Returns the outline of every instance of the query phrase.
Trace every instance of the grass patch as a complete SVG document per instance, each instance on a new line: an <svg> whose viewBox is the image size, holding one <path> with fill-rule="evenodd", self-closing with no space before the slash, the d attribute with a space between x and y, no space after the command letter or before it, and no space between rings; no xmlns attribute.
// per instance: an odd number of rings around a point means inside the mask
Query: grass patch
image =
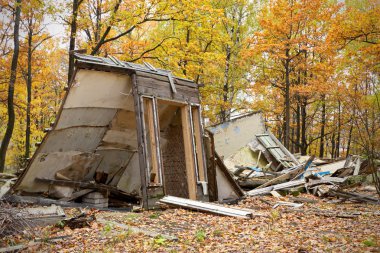
<svg viewBox="0 0 380 253"><path fill-rule="evenodd" d="M206 236L206 235L205 231L201 229L202 230L197 230L195 236L196 240L199 242L203 242L205 240Z"/></svg>
<svg viewBox="0 0 380 253"><path fill-rule="evenodd" d="M377 246L377 244L375 240L373 239L375 238L368 238L362 242L366 247L372 247Z"/></svg>
<svg viewBox="0 0 380 253"><path fill-rule="evenodd" d="M158 219L161 214L157 212L154 213L150 215L149 214L149 218L154 219Z"/></svg>
<svg viewBox="0 0 380 253"><path fill-rule="evenodd" d="M223 232L220 230L215 230L213 233L214 236L222 236Z"/></svg>

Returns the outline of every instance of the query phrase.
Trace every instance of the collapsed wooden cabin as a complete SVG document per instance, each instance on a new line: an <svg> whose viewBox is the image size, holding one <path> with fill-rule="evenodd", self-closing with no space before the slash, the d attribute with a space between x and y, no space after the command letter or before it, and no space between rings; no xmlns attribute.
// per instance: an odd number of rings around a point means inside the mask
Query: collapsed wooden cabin
<svg viewBox="0 0 380 253"><path fill-rule="evenodd" d="M141 65L120 61L113 57L105 58L76 54L76 69L73 79L68 88L55 122L12 189L16 195L34 195L63 200L72 200L94 191L103 193L108 205L108 196L120 202L127 201L141 204L145 208L152 207L159 198L169 195L197 200L209 200L208 191L205 153L202 136L203 130L201 120L199 94L198 86L192 81L172 76L171 72L155 68L149 64ZM92 204L105 204L99 201Z"/></svg>

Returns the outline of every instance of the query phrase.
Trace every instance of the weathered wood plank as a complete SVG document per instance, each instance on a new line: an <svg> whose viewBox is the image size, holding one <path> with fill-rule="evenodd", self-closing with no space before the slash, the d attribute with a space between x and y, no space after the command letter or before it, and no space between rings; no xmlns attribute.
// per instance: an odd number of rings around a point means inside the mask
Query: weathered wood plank
<svg viewBox="0 0 380 253"><path fill-rule="evenodd" d="M160 200L160 203L163 203L169 205L181 207L193 210L199 210L216 214L228 216L244 218L251 218L254 216L253 211L248 211L247 209L233 208L226 207L219 205L186 199L177 197L169 196L167 196Z"/></svg>
<svg viewBox="0 0 380 253"><path fill-rule="evenodd" d="M59 199L59 201L64 201L66 202L74 200L85 195L94 191L96 190L94 189L84 189L79 191L78 191L74 193L69 197Z"/></svg>
<svg viewBox="0 0 380 253"><path fill-rule="evenodd" d="M154 173L155 177L153 182L155 183L159 183L159 168L157 152L157 147L158 143L156 143L155 128L154 121L153 104L153 100L150 98L144 98L146 109L147 115L146 119L149 127L148 131L150 146L150 150L152 162L152 170L151 174Z"/></svg>
<svg viewBox="0 0 380 253"><path fill-rule="evenodd" d="M208 135L204 137L205 153L206 159L207 173L209 197L209 201L217 201L218 199L218 192L216 174L215 152L215 150L213 136L210 131L205 130Z"/></svg>
<svg viewBox="0 0 380 253"><path fill-rule="evenodd" d="M160 81L164 81L169 82L168 77L166 76L149 73L145 72L137 71L138 78L139 77L143 77L155 79ZM176 85L185 86L195 88L197 88L198 85L195 83L189 80L185 80L177 77L174 77L174 81Z"/></svg>
<svg viewBox="0 0 380 253"><path fill-rule="evenodd" d="M134 99L136 122L137 129L138 151L139 157L140 175L141 185L142 199L143 207L148 209L147 181L146 178L147 178L146 171L147 166L146 157L145 143L144 139L143 120L143 112L140 97L138 94L138 87L137 78L136 74L132 74L131 78L132 82L132 91Z"/></svg>
<svg viewBox="0 0 380 253"><path fill-rule="evenodd" d="M153 96L158 98L159 99L161 98L171 100L186 101L192 103L199 104L200 102L199 97L197 96L193 96L188 94L184 94L181 90L177 90L177 93L172 93L168 90L155 89L153 88L139 86L138 89L139 94L149 96Z"/></svg>
<svg viewBox="0 0 380 253"><path fill-rule="evenodd" d="M188 187L189 198L195 200L196 198L196 179L194 161L194 155L193 151L191 138L192 138L190 129L190 125L189 106L185 106L181 107L181 115L183 134L185 154L186 168L186 172Z"/></svg>
<svg viewBox="0 0 380 253"><path fill-rule="evenodd" d="M154 78L148 78L139 76L137 80L139 85L147 87L155 88L159 87L165 89L169 89L170 92L172 92L171 89L171 85L169 81L170 80L158 80ZM198 89L195 87L184 86L176 85L176 88L178 88L185 92L194 92L198 93Z"/></svg>
<svg viewBox="0 0 380 253"><path fill-rule="evenodd" d="M199 175L199 180L201 181L206 181L204 164L203 148L203 144L201 126L200 116L198 107L192 107L192 115L194 130L196 156L197 158L198 171Z"/></svg>

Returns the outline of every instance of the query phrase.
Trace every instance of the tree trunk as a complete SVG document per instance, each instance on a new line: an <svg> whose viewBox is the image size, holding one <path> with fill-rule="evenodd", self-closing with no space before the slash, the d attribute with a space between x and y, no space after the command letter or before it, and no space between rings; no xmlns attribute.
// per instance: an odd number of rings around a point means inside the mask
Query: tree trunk
<svg viewBox="0 0 380 253"><path fill-rule="evenodd" d="M331 158L335 158L335 133L333 133L331 139L331 146L332 144L331 149Z"/></svg>
<svg viewBox="0 0 380 253"><path fill-rule="evenodd" d="M187 53L185 56L185 60L183 62L183 73L185 77L187 77L187 73L186 68L188 63L187 58ZM187 28L186 35L186 45L188 46L190 42L190 30L191 29Z"/></svg>
<svg viewBox="0 0 380 253"><path fill-rule="evenodd" d="M292 140L290 144L291 144L291 148L290 151L291 153L295 153L295 137L296 135L295 130L297 130L293 127L291 130L291 140ZM292 124L294 125L296 122L296 112L293 112L292 119Z"/></svg>
<svg viewBox="0 0 380 253"><path fill-rule="evenodd" d="M297 109L296 114L297 119L296 120L297 127L296 132L296 144L295 153L299 153L300 151L300 145L301 127L301 121L300 116L301 118L300 107L300 100L298 95Z"/></svg>
<svg viewBox="0 0 380 253"><path fill-rule="evenodd" d="M319 155L321 158L324 157L324 144L325 134L326 116L326 108L325 99L325 95L322 95L321 99L322 105L321 125L320 136L321 136L320 143L319 151Z"/></svg>
<svg viewBox="0 0 380 253"><path fill-rule="evenodd" d="M69 45L69 58L68 77L68 85L69 85L73 75L74 71L74 59L73 50L75 50L76 39L77 27L77 20L79 5L81 4L82 0L73 0L72 16L70 36Z"/></svg>
<svg viewBox="0 0 380 253"><path fill-rule="evenodd" d="M227 45L226 48L226 56L225 69L224 76L223 95L223 103L221 107L220 116L221 122L224 122L228 120L230 116L226 107L227 102L229 101L228 97L229 89L229 73L231 54L231 49L229 45Z"/></svg>
<svg viewBox="0 0 380 253"><path fill-rule="evenodd" d="M288 150L289 148L290 128L290 68L289 49L286 50L286 55L287 59L285 61L285 119L285 123L284 141L284 145Z"/></svg>
<svg viewBox="0 0 380 253"><path fill-rule="evenodd" d="M100 40L101 26L101 8L101 0L97 0L96 5L96 28L95 32L94 37L95 42L98 42Z"/></svg>
<svg viewBox="0 0 380 253"><path fill-rule="evenodd" d="M20 22L21 4L21 0L16 0L15 12L14 33L14 49L11 66L11 71L9 84L8 89L7 107L8 109L8 121L6 131L0 147L0 173L4 172L5 166L5 160L7 151L13 132L15 119L15 115L13 102L14 96L14 88L17 76L17 69L19 50L19 28Z"/></svg>
<svg viewBox="0 0 380 253"><path fill-rule="evenodd" d="M301 155L306 155L307 149L307 144L306 127L306 119L307 115L306 108L306 103L307 102L303 101L301 103Z"/></svg>
<svg viewBox="0 0 380 253"><path fill-rule="evenodd" d="M28 159L30 155L30 139L31 131L30 126L31 120L30 113L31 109L32 83L32 50L33 28L33 19L31 16L28 21L28 42L27 63L27 80L26 84L27 90L27 97L26 118L26 124L25 145L25 159Z"/></svg>
<svg viewBox="0 0 380 253"><path fill-rule="evenodd" d="M353 128L353 123L351 122L349 133L348 138L347 144L346 157L348 157L348 154L349 156L351 149L350 151L351 145L352 134ZM351 121L353 120L352 118Z"/></svg>
<svg viewBox="0 0 380 253"><path fill-rule="evenodd" d="M341 128L341 103L342 102L338 101L338 130L336 144L336 153L335 157L340 157L340 144Z"/></svg>

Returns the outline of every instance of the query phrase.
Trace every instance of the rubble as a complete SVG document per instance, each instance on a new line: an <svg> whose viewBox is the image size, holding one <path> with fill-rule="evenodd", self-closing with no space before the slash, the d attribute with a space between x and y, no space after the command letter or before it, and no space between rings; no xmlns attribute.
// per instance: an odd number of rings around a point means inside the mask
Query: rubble
<svg viewBox="0 0 380 253"><path fill-rule="evenodd" d="M215 142L215 149L229 156L224 157L223 162L238 183L245 191L245 196L254 196L267 194L271 194L279 198L277 191L283 191L292 192L297 187L297 191L302 190L320 197L338 197L345 200L360 201L375 204L379 203L379 199L341 191L341 189L347 186L351 180L359 175L368 173L366 160L357 155L350 155L345 158L335 160L327 159L317 159L313 156L308 156L300 157L299 161L295 155L291 154L271 132L267 131L258 113L244 115L241 117L237 117L229 123L225 123L211 127L215 139L220 140ZM237 134L227 128L239 129L238 133L243 133L247 141L238 143L233 138ZM247 121L256 127L247 131L246 127ZM230 152L224 152L225 147ZM233 150L228 146L233 145Z"/></svg>

